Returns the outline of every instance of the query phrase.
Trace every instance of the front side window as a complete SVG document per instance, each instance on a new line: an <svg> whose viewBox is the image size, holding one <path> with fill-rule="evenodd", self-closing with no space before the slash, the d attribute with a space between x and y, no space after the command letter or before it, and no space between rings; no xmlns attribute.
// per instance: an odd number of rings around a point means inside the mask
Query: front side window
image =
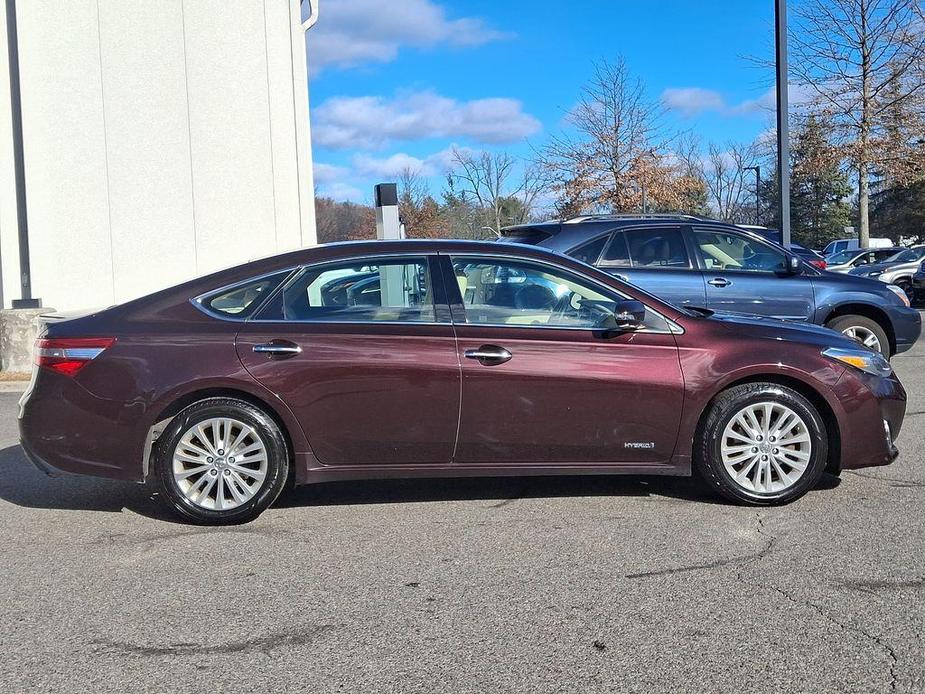
<svg viewBox="0 0 925 694"><path fill-rule="evenodd" d="M429 262L424 257L347 262L306 268L282 292L282 319L298 321L316 321L435 322L435 311Z"/></svg>
<svg viewBox="0 0 925 694"><path fill-rule="evenodd" d="M221 290L198 300L201 306L207 311L224 317L242 320L251 316L254 312L272 292L288 276L289 270L273 275L259 278L241 283L231 288Z"/></svg>
<svg viewBox="0 0 925 694"><path fill-rule="evenodd" d="M466 323L478 325L532 326L558 328L599 329L624 297L611 293L567 272L527 261L453 257L452 262L463 300ZM650 311L651 320L646 321L647 326L666 328L668 323Z"/></svg>
<svg viewBox="0 0 925 694"><path fill-rule="evenodd" d="M631 230L624 233L626 248L632 267L649 269L666 268L682 269L691 267L680 229L674 228L656 228L650 229ZM622 234L615 234L613 249L608 249L608 255L617 260L624 251L616 241Z"/></svg>
<svg viewBox="0 0 925 694"><path fill-rule="evenodd" d="M787 261L784 253L764 244L740 235L719 231L694 230L694 235L707 269L715 271L731 271L780 272L787 270Z"/></svg>

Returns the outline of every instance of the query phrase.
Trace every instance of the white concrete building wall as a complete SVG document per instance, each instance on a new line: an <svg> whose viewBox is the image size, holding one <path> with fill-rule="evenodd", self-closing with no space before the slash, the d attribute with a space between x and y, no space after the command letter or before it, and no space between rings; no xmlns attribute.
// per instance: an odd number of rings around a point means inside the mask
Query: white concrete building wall
<svg viewBox="0 0 925 694"><path fill-rule="evenodd" d="M17 8L33 294L57 309L74 309L120 302L201 274L247 260L315 243L305 48L298 0L18 0ZM4 306L19 295L18 251L11 146L8 139L8 95L0 98L0 244ZM0 94L9 95L5 42L0 64Z"/></svg>

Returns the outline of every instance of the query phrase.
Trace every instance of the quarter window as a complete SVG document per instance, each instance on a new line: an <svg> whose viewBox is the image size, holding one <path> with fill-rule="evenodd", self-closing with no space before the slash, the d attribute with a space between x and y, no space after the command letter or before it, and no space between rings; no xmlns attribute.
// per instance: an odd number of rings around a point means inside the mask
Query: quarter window
<svg viewBox="0 0 925 694"><path fill-rule="evenodd" d="M252 315L256 310L290 272L286 271L281 273L244 282L234 287L222 290L199 300L202 307L210 312L237 319L245 319Z"/></svg>
<svg viewBox="0 0 925 694"><path fill-rule="evenodd" d="M435 322L435 309L429 264L425 257L364 261L305 268L298 277L285 287L282 298L282 313L285 320L308 321L332 321Z"/></svg>
<svg viewBox="0 0 925 694"><path fill-rule="evenodd" d="M606 243L607 243L609 236L605 235L583 245L568 254L579 261L591 265L595 265L600 257Z"/></svg>
<svg viewBox="0 0 925 694"><path fill-rule="evenodd" d="M694 235L705 264L708 270L729 271L781 272L787 268L786 256L781 252L764 244L736 234L718 231L695 230Z"/></svg>

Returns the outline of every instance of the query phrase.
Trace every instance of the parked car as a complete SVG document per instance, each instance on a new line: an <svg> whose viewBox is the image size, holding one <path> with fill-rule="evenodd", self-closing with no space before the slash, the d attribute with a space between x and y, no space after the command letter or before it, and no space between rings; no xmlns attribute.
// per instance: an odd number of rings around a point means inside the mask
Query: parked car
<svg viewBox="0 0 925 694"><path fill-rule="evenodd" d="M790 250L807 263L818 269L826 269L827 265L825 257L813 250L807 248L798 243L790 241ZM779 230L757 225L737 225L739 228L751 231L766 239L770 240L781 246L781 235Z"/></svg>
<svg viewBox="0 0 925 694"><path fill-rule="evenodd" d="M254 262L83 317L48 322L39 336L33 380L20 402L19 424L23 449L38 468L158 484L161 500L187 520L207 524L245 523L266 509L287 485L364 478L628 473L682 475L698 472L716 492L736 501L764 505L790 502L814 487L824 470L885 465L895 459L907 398L887 359L839 334L815 326L717 314L701 308L679 308L581 262L540 249L478 242L403 241L333 244ZM378 275L378 289L343 302L320 289L354 272L365 282Z"/></svg>
<svg viewBox="0 0 925 694"><path fill-rule="evenodd" d="M899 287L859 277L829 273L812 267L779 246L751 232L731 225L682 215L613 216L601 215L502 229L502 240L542 246L571 256L628 281L678 306L698 306L717 311L756 314L775 318L819 324L849 335L888 357L911 348L921 333L921 318Z"/></svg>
<svg viewBox="0 0 925 694"><path fill-rule="evenodd" d="M925 261L924 259L913 276L912 280L913 284L913 292L915 300L919 302L925 302Z"/></svg>
<svg viewBox="0 0 925 694"><path fill-rule="evenodd" d="M848 273L855 268L882 263L904 250L895 246L888 248L851 250L837 253L826 257L828 272Z"/></svg>
<svg viewBox="0 0 925 694"><path fill-rule="evenodd" d="M917 246L901 251L880 263L862 265L851 270L849 274L874 279L893 284L903 289L910 301L914 301L913 277L925 256L925 246Z"/></svg>
<svg viewBox="0 0 925 694"><path fill-rule="evenodd" d="M821 253L827 257L845 251L861 249L859 239L853 238L851 239L843 239L835 240L829 243ZM893 243L890 239L882 238L870 238L867 248L885 248L892 247Z"/></svg>

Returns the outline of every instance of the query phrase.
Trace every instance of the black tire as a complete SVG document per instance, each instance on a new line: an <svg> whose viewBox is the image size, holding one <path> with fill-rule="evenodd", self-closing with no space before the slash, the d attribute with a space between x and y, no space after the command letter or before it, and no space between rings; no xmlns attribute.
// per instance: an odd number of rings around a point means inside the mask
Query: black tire
<svg viewBox="0 0 925 694"><path fill-rule="evenodd" d="M290 466L290 457L285 437L276 422L264 411L248 402L232 398L210 398L193 404L176 416L158 440L152 452L152 463L163 501L170 510L189 522L204 525L233 525L246 523L255 519L278 498L286 483ZM253 497L241 505L226 511L208 509L193 503L180 490L173 474L173 460L174 452L183 435L196 424L217 417L232 418L253 427L267 451L267 468L265 477Z"/></svg>
<svg viewBox="0 0 925 694"><path fill-rule="evenodd" d="M711 404L710 409L697 434L694 449L694 472L716 493L738 503L760 506L784 505L801 497L817 485L826 468L828 456L828 439L824 421L813 404L799 393L787 387L771 383L752 383L734 387L718 395ZM812 443L810 461L802 475L791 487L778 492L757 493L746 489L736 483L723 465L720 448L723 433L732 419L744 408L761 402L774 402L785 406L797 414L806 425Z"/></svg>
<svg viewBox="0 0 925 694"><path fill-rule="evenodd" d="M875 321L867 317L859 315L844 315L832 319L826 323L826 327L843 334L851 328L857 328L869 331L875 335L880 345L879 351L885 358L890 359L891 355L889 338L881 325Z"/></svg>

